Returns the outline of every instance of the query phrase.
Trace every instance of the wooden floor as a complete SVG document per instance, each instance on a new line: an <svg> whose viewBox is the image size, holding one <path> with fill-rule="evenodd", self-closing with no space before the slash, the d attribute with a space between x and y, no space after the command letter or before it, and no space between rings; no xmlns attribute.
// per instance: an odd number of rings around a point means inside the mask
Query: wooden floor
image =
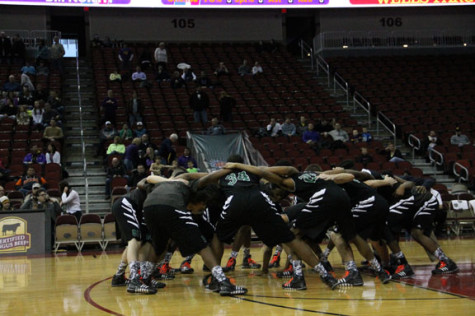
<svg viewBox="0 0 475 316"><path fill-rule="evenodd" d="M281 287L283 280L275 278L275 271L268 275L262 275L257 271L239 269L229 274L240 285L246 286L249 290L248 295L235 297L221 297L215 293L208 292L199 284L204 274L201 270L202 262L200 258L194 258L195 273L191 275L177 275L175 280L167 281L167 287L154 295L127 294L124 287L114 289L110 285L110 278L115 272L120 256L116 253L89 252L82 255L64 255L36 258L12 257L0 259L0 315L194 315L218 315L222 316L243 315L356 315L475 315L475 239L442 241L443 250L460 265L461 270L457 275L431 276L430 271L434 266L419 246L412 242L405 242L401 244L416 273L415 278L402 282L391 282L385 286L369 275L364 275L365 286L332 291L323 284L315 273L306 270L307 291L284 291ZM330 258L339 274L343 273L337 255L332 253ZM261 256L259 248L252 248L253 257L259 262ZM177 267L183 258L176 254L171 265Z"/></svg>

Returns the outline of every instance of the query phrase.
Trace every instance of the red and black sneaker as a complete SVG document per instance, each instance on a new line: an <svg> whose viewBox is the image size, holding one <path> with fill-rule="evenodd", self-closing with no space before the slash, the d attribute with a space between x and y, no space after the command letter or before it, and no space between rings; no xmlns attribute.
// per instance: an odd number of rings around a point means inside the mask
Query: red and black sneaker
<svg viewBox="0 0 475 316"><path fill-rule="evenodd" d="M225 272L234 271L235 269L236 263L236 259L232 257L230 257L225 267L223 267L223 271Z"/></svg>
<svg viewBox="0 0 475 316"><path fill-rule="evenodd" d="M284 289L295 290L306 290L306 283L303 275L300 276L294 275L290 280L282 285L282 286Z"/></svg>
<svg viewBox="0 0 475 316"><path fill-rule="evenodd" d="M180 273L185 274L192 274L194 271L193 267L192 269L190 263L190 262L185 260L185 261L182 262L180 266Z"/></svg>
<svg viewBox="0 0 475 316"><path fill-rule="evenodd" d="M281 266L280 265L280 253L276 254L278 255L273 255L269 263L269 268L273 268Z"/></svg>
<svg viewBox="0 0 475 316"><path fill-rule="evenodd" d="M397 280L410 277L410 276L414 275L414 273L410 265L408 264L402 264L398 266L397 267L394 274L391 275L392 279Z"/></svg>
<svg viewBox="0 0 475 316"><path fill-rule="evenodd" d="M360 286L363 286L364 283L362 278L361 275L358 270L346 270L344 276L337 281L336 287Z"/></svg>
<svg viewBox="0 0 475 316"><path fill-rule="evenodd" d="M455 263L450 259L446 259L448 260L442 260L436 265L436 269L432 270L432 274L436 275L443 274L450 274L455 273L459 271L459 269Z"/></svg>
<svg viewBox="0 0 475 316"><path fill-rule="evenodd" d="M291 263L288 268L282 271L277 272L276 276L279 278L285 278L292 277L293 275L293 267Z"/></svg>
<svg viewBox="0 0 475 316"><path fill-rule="evenodd" d="M261 268L261 264L259 264L252 259L251 255L248 255L250 256L246 256L243 260L242 267L244 269L259 269Z"/></svg>

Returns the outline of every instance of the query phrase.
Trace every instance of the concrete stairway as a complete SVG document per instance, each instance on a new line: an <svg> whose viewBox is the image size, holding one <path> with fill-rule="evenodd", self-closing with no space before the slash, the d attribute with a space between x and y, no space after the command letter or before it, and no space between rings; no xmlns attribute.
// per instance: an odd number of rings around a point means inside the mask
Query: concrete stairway
<svg viewBox="0 0 475 316"><path fill-rule="evenodd" d="M102 158L96 158L95 153L98 142L99 131L97 127L98 113L96 102L93 73L92 69L87 61L83 59L79 59L79 70L80 78L78 83L77 73L76 60L71 59L66 61L65 66L65 73L63 77L62 97L65 108L65 121L63 128L65 135L65 142L63 152L63 161L69 174L68 181L80 195L81 201L81 205L83 212L97 213L106 213L110 212L110 201L105 201L105 174L102 162ZM81 129L79 102L81 100L82 112L82 129ZM79 98L78 85L80 83L80 100ZM83 143L85 149L83 154Z"/></svg>

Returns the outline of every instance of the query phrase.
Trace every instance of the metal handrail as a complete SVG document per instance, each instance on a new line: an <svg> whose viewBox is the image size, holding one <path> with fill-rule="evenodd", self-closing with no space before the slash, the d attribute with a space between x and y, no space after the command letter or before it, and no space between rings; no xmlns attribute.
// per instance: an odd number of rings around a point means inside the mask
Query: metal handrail
<svg viewBox="0 0 475 316"><path fill-rule="evenodd" d="M380 123L393 137L394 145L396 148L396 125L386 116L381 111L377 113L377 124L376 135L379 136L379 131Z"/></svg>
<svg viewBox="0 0 475 316"><path fill-rule="evenodd" d="M412 150L412 159L414 162L415 158L415 152L416 150L420 150L421 146L421 141L419 138L412 134L411 133L408 137L408 144L411 146Z"/></svg>
<svg viewBox="0 0 475 316"><path fill-rule="evenodd" d="M310 57L311 63L311 67L312 71L315 67L314 63L315 61L314 51L313 48L302 39L300 39L298 43L299 46L301 50L301 59L303 59L306 57Z"/></svg>
<svg viewBox="0 0 475 316"><path fill-rule="evenodd" d="M348 82L343 79L343 77L336 72L334 73L333 86L333 91L336 95L336 89L338 85L345 93L346 95L346 101L347 107L349 104L349 86Z"/></svg>
<svg viewBox="0 0 475 316"><path fill-rule="evenodd" d="M371 103L363 97L360 93L355 91L353 95L353 112L356 112L356 106L359 106L362 110L366 112L368 116L368 127L371 127L372 123L371 122Z"/></svg>
<svg viewBox="0 0 475 316"><path fill-rule="evenodd" d="M442 153L434 149L433 148L430 152L429 150L429 160L436 165L441 166L444 164L444 157ZM439 161L433 157L433 155L437 155L440 159L439 160L441 161Z"/></svg>
<svg viewBox="0 0 475 316"><path fill-rule="evenodd" d="M453 166L453 171L454 175L456 175L459 179L459 183L462 180L467 182L469 179L469 171L466 167L461 164L457 162L455 162ZM459 174L456 169L456 167L459 167L462 172L462 169L465 173L465 177L463 177L461 173Z"/></svg>
<svg viewBox="0 0 475 316"><path fill-rule="evenodd" d="M324 60L322 56L318 55L317 54L316 61L316 66L317 64L316 71L318 77L320 74L320 69L325 73L327 74L327 78L328 86L329 88L331 86L331 82L330 78L331 76L330 71L330 67L328 63Z"/></svg>

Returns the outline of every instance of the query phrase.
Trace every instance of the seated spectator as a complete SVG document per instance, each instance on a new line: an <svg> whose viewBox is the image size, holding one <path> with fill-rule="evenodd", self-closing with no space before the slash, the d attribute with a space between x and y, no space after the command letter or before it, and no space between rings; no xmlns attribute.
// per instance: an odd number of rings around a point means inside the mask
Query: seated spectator
<svg viewBox="0 0 475 316"><path fill-rule="evenodd" d="M196 81L197 77L191 68L192 67L187 67L189 68L184 68L181 77L185 82L189 82Z"/></svg>
<svg viewBox="0 0 475 316"><path fill-rule="evenodd" d="M192 161L188 161L188 162L186 170L189 173L197 173L199 171L197 167L195 166L194 165Z"/></svg>
<svg viewBox="0 0 475 316"><path fill-rule="evenodd" d="M0 210L3 211L9 211L13 210L13 208L9 199L7 196L3 196L1 197L0 198Z"/></svg>
<svg viewBox="0 0 475 316"><path fill-rule="evenodd" d="M349 140L349 136L347 132L345 130L341 129L341 125L338 123L337 122L334 126L334 129L329 132L330 137L331 135L334 141L348 142Z"/></svg>
<svg viewBox="0 0 475 316"><path fill-rule="evenodd" d="M22 87L27 86L30 91L34 91L35 89L35 88L29 76L28 75L23 73L22 75L21 73L21 80L20 84Z"/></svg>
<svg viewBox="0 0 475 316"><path fill-rule="evenodd" d="M161 157L157 155L155 158L154 162L150 165L149 171L154 175L160 175L162 174L161 171L164 166L161 162Z"/></svg>
<svg viewBox="0 0 475 316"><path fill-rule="evenodd" d="M173 149L173 144L177 142L178 140L178 135L174 133L169 136L169 137L162 141L159 148L159 155L161 158L161 163L164 165L171 165L174 160L175 160L176 156L176 152L174 148Z"/></svg>
<svg viewBox="0 0 475 316"><path fill-rule="evenodd" d="M128 178L127 173L127 169L119 158L115 157L114 157L111 162L111 166L108 167L106 175L105 190L106 199L110 199L111 191L111 183L113 178L118 177Z"/></svg>
<svg viewBox="0 0 475 316"><path fill-rule="evenodd" d="M120 73L119 73L117 69L115 69L109 76L109 81L114 82L122 82L122 77Z"/></svg>
<svg viewBox="0 0 475 316"><path fill-rule="evenodd" d="M148 134L143 134L141 137L141 143L139 147L139 150L142 150L140 151L145 152L147 148L151 147L153 151L157 151L158 150L158 146L152 142L151 143L150 138Z"/></svg>
<svg viewBox="0 0 475 316"><path fill-rule="evenodd" d="M436 132L432 130L431 130L427 136L421 141L421 154L425 155L427 163L428 161L429 163L429 154L432 149L436 146L438 145L442 145L442 141L437 136Z"/></svg>
<svg viewBox="0 0 475 316"><path fill-rule="evenodd" d="M184 87L186 84L185 80L181 77L179 72L177 71L176 70L173 74L173 76L170 81L170 85L172 89L176 89Z"/></svg>
<svg viewBox="0 0 475 316"><path fill-rule="evenodd" d="M49 143L47 146L47 151L45 155L46 160L46 164L53 163L57 163L55 164L61 165L61 155L57 149L54 143Z"/></svg>
<svg viewBox="0 0 475 316"><path fill-rule="evenodd" d="M20 105L18 111L16 115L16 121L17 125L21 125L23 126L30 125L30 122L31 118L27 110L27 106L23 105Z"/></svg>
<svg viewBox="0 0 475 316"><path fill-rule="evenodd" d="M121 154L121 155L125 154L125 150L126 150L125 146L122 142L122 140L120 136L115 136L114 139L113 143L110 144L107 149L106 154L108 156L112 154Z"/></svg>
<svg viewBox="0 0 475 316"><path fill-rule="evenodd" d="M282 133L281 128L281 124L277 122L275 118L271 118L269 123L266 128L267 134L272 137L280 136Z"/></svg>
<svg viewBox="0 0 475 316"><path fill-rule="evenodd" d="M396 148L392 142L389 142L385 149L379 153L386 156L386 160L390 162L398 162L405 161L400 150Z"/></svg>
<svg viewBox="0 0 475 316"><path fill-rule="evenodd" d="M29 107L33 107L35 101L36 102L40 102L40 100L35 100L34 96L26 84L22 88L22 92L19 98L19 104L24 105L28 105Z"/></svg>
<svg viewBox="0 0 475 316"><path fill-rule="evenodd" d="M57 95L57 92L54 90L50 90L49 95L49 96L46 102L52 105L51 106L51 107L61 113L62 115L64 108L61 102L62 102L61 97L60 99Z"/></svg>
<svg viewBox="0 0 475 316"><path fill-rule="evenodd" d="M287 117L284 122L281 126L282 134L288 136L292 136L296 135L296 128L295 124L292 123L290 118L288 117Z"/></svg>
<svg viewBox="0 0 475 316"><path fill-rule="evenodd" d="M29 201L29 200L34 198L36 195L38 191L38 190L42 189L42 188L41 184L37 183L34 183L32 186L31 192L30 192L24 196L23 204L24 203L25 203Z"/></svg>
<svg viewBox="0 0 475 316"><path fill-rule="evenodd" d="M26 154L26 155L23 160L23 164L27 165L28 164L35 164L33 163L41 164L45 164L46 162L46 157L38 147L37 145L32 145L30 151L30 153Z"/></svg>
<svg viewBox="0 0 475 316"><path fill-rule="evenodd" d="M214 73L217 77L224 75L228 75L230 74L229 71L224 62L220 62Z"/></svg>
<svg viewBox="0 0 475 316"><path fill-rule="evenodd" d="M21 91L21 87L20 83L17 82L14 75L9 75L8 80L8 81L4 83L2 90L8 92L19 92Z"/></svg>
<svg viewBox="0 0 475 316"><path fill-rule="evenodd" d="M124 164L128 172L129 171L130 171L136 168L136 167L139 162L140 157L139 156L139 147L141 143L141 139L137 137L135 138L134 138L131 144L127 146L124 155Z"/></svg>
<svg viewBox="0 0 475 316"><path fill-rule="evenodd" d="M309 145L314 148L318 148L320 139L320 134L314 128L314 124L310 122L307 126L307 130L304 133L302 137L303 142Z"/></svg>
<svg viewBox="0 0 475 316"><path fill-rule="evenodd" d="M201 86L203 88L213 88L213 84L211 80L207 75L205 71L201 71L200 78L199 76L196 80L197 85Z"/></svg>
<svg viewBox="0 0 475 316"><path fill-rule="evenodd" d="M144 48L141 54L140 53L139 61L141 69L145 70L149 69L152 63L153 59L152 53L149 47L145 47L147 48Z"/></svg>
<svg viewBox="0 0 475 316"><path fill-rule="evenodd" d="M49 125L45 129L43 133L43 139L52 142L59 141L57 142L62 142L64 136L62 128L58 126L55 119L51 119Z"/></svg>
<svg viewBox="0 0 475 316"><path fill-rule="evenodd" d="M43 130L43 119L44 109L41 108L40 103L39 101L35 101L34 106L32 112L32 128L40 130Z"/></svg>
<svg viewBox="0 0 475 316"><path fill-rule="evenodd" d="M252 75L255 75L253 76L263 73L263 69L261 65L256 61L253 67L252 68Z"/></svg>
<svg viewBox="0 0 475 316"><path fill-rule="evenodd" d="M372 156L368 153L368 151L367 147L361 147L361 155L355 158L355 161L359 163L362 163L364 167L366 167L368 163L372 162L374 161Z"/></svg>
<svg viewBox="0 0 475 316"><path fill-rule="evenodd" d="M361 133L360 135L357 129L354 129L352 132L352 134L350 138L350 142L354 144L356 144L362 142L362 138Z"/></svg>
<svg viewBox="0 0 475 316"><path fill-rule="evenodd" d="M136 128L133 130L135 137L141 138L143 135L147 133L147 131L142 122L140 121L136 123Z"/></svg>
<svg viewBox="0 0 475 316"><path fill-rule="evenodd" d="M119 132L119 135L122 140L129 140L133 139L133 132L126 123L124 123L122 128Z"/></svg>
<svg viewBox="0 0 475 316"><path fill-rule="evenodd" d="M466 135L461 133L461 131L460 127L456 127L456 133L450 138L450 142L452 145L456 145L460 147L467 145L471 143L469 139Z"/></svg>
<svg viewBox="0 0 475 316"><path fill-rule="evenodd" d="M148 147L144 150L144 154L140 157L142 162L138 163L144 165L147 170L149 170L152 164L156 159L155 151L152 147Z"/></svg>
<svg viewBox="0 0 475 316"><path fill-rule="evenodd" d="M18 108L13 104L13 100L10 98L6 98L5 104L0 108L0 120L6 117L8 117L12 119L15 119L18 112Z"/></svg>
<svg viewBox="0 0 475 316"><path fill-rule="evenodd" d="M136 66L136 71L132 74L131 78L133 82L137 82L141 88L150 88L151 86L151 85L147 80L147 75L142 70L140 66Z"/></svg>
<svg viewBox="0 0 475 316"><path fill-rule="evenodd" d="M43 120L43 125L45 128L49 126L51 126L51 120L54 120L57 126L61 126L62 125L61 116L59 112L57 110L53 109L49 103L45 103L44 107Z"/></svg>
<svg viewBox="0 0 475 316"><path fill-rule="evenodd" d="M148 176L148 172L145 170L147 170L143 164L138 164L136 170L133 171L131 177L129 177L128 182L128 187L133 188L137 186L137 185L140 181Z"/></svg>
<svg viewBox="0 0 475 316"><path fill-rule="evenodd" d="M185 169L189 168L189 162L191 162L193 167L197 168L197 163L195 159L191 156L191 152L189 148L185 146L184 150L183 155L178 158L178 166L179 166Z"/></svg>
<svg viewBox="0 0 475 316"><path fill-rule="evenodd" d="M130 98L127 103L127 107L128 121L130 125L131 126L132 126L137 122L142 121L142 100L139 98L136 90L134 90Z"/></svg>
<svg viewBox="0 0 475 316"><path fill-rule="evenodd" d="M315 128L318 132L322 134L326 132L328 133L329 132L332 130L333 130L333 123L329 122L327 119L323 118L323 119L319 121Z"/></svg>
<svg viewBox="0 0 475 316"><path fill-rule="evenodd" d="M49 69L46 65L44 61L40 61L38 66L36 70L37 72L37 76L49 76ZM38 89L38 84L37 87Z"/></svg>
<svg viewBox="0 0 475 316"><path fill-rule="evenodd" d="M80 203L80 198L78 193L74 190L72 188L67 181L64 180L59 183L59 187L61 194L61 200L60 204L64 211L64 213L75 216L79 224L82 213Z"/></svg>
<svg viewBox="0 0 475 316"><path fill-rule="evenodd" d="M114 94L112 90L108 90L107 95L103 101L101 105L101 111L103 114L102 121L104 122L109 121L113 124L115 125L116 113L118 106L118 102L116 98L115 99Z"/></svg>
<svg viewBox="0 0 475 316"><path fill-rule="evenodd" d="M251 68L250 68L246 59L244 59L242 64L239 66L238 70L238 74L242 76L248 75L251 74Z"/></svg>
<svg viewBox="0 0 475 316"><path fill-rule="evenodd" d="M155 79L159 84L160 86L162 82L170 81L170 75L167 70L168 69L164 68L161 64L157 67L157 71Z"/></svg>
<svg viewBox="0 0 475 316"><path fill-rule="evenodd" d="M24 196L28 194L32 189L33 185L36 183L42 186L46 185L47 181L42 177L36 175L36 170L32 167L28 167L25 175L20 178L15 184L16 187L18 191L22 192Z"/></svg>
<svg viewBox="0 0 475 316"><path fill-rule="evenodd" d="M225 122L229 122L232 121L232 110L236 105L236 100L232 97L225 91L221 91L220 97L219 99L220 111L220 115L221 119Z"/></svg>
<svg viewBox="0 0 475 316"><path fill-rule="evenodd" d="M361 133L362 139L362 141L365 142L371 142L373 139L372 134L367 131L369 130L365 127L363 127L362 130L362 135Z"/></svg>
<svg viewBox="0 0 475 316"><path fill-rule="evenodd" d="M47 89L45 88L42 87L44 86L40 83L37 83L37 87L36 90L33 91L33 97L34 101L39 100L46 102L48 99L49 93Z"/></svg>
<svg viewBox="0 0 475 316"><path fill-rule="evenodd" d="M24 66L20 69L20 72L23 74L35 76L36 75L36 71L35 66L31 65L28 61L26 61Z"/></svg>
<svg viewBox="0 0 475 316"><path fill-rule="evenodd" d="M56 199L51 198L48 194L45 189L39 189L32 198L25 202L21 205L20 209L44 210L50 213L47 215L54 218L59 215L60 215L62 210L60 205Z"/></svg>
<svg viewBox="0 0 475 316"><path fill-rule="evenodd" d="M105 145L108 141L113 141L114 137L117 136L117 132L110 121L106 121L105 124L104 128L100 130L99 139L100 141L96 151L96 157L103 154Z"/></svg>
<svg viewBox="0 0 475 316"><path fill-rule="evenodd" d="M307 130L307 126L308 124L307 120L305 116L300 116L299 122L298 123L296 127L297 127L297 132L299 135L303 135Z"/></svg>
<svg viewBox="0 0 475 316"><path fill-rule="evenodd" d="M219 124L218 118L214 117L211 121L211 126L208 128L207 133L209 135L221 135L225 134L225 129L223 125Z"/></svg>

